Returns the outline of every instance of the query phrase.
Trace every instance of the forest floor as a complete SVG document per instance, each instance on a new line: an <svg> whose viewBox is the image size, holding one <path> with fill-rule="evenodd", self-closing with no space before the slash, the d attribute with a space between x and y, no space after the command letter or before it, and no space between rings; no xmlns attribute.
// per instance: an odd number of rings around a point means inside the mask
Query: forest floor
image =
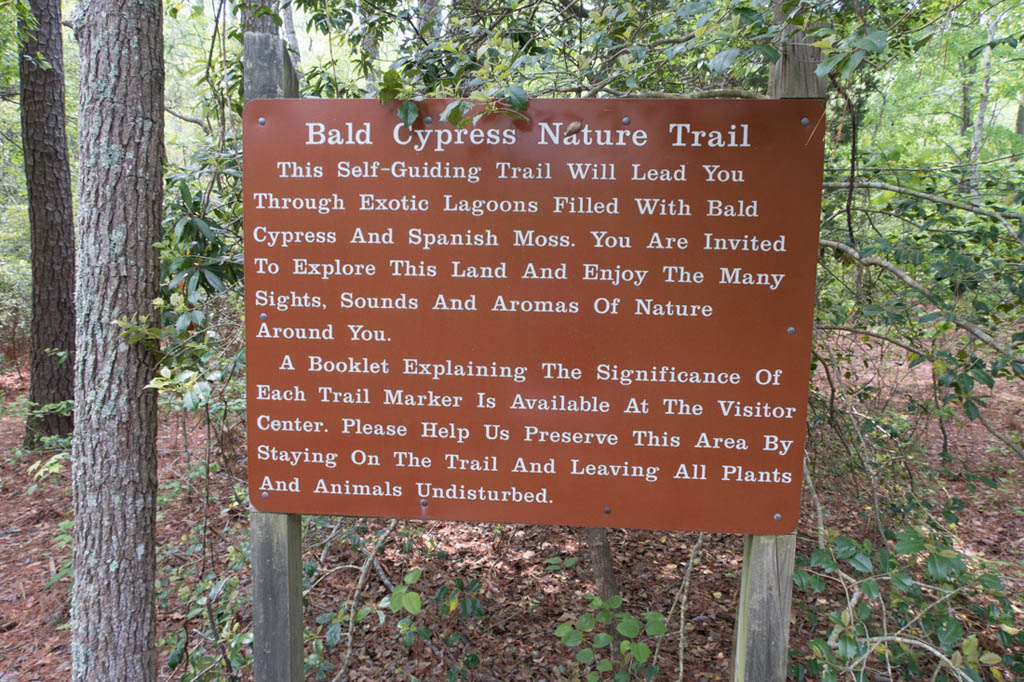
<svg viewBox="0 0 1024 682"><path fill-rule="evenodd" d="M373 563L365 553L389 524L385 520L318 517L305 522L307 663L313 664L307 679L334 679L325 661L336 666L346 651L347 626L331 628L330 619L352 595L364 564L367 578L358 602L372 612L353 629L350 680L445 680L447 672L467 660L480 659L469 680L573 680L574 653L552 633L560 622L576 619L586 608L585 595L595 592L586 563L586 531L578 528L408 521L397 525ZM249 669L228 673L250 644L249 576L244 561L247 503L241 495L244 468L242 440L210 442L211 477L205 477L207 434L197 419L184 426L178 413L167 412L159 432L160 508L158 523L160 679L180 679L185 664L172 671L168 659L176 645L192 657L190 670L209 666L208 680L250 679ZM69 465L47 479L37 479L28 468L48 456L19 451L24 425L15 408L26 394L24 374L0 375L0 682L49 682L70 678L70 576L55 577L69 564L71 501ZM742 536L706 533L693 564L681 642L677 601L698 534L614 529L609 534L624 606L635 615L652 610L671 615L670 631L658 644L659 680L727 680L743 550ZM952 463L937 460L942 434L929 425L924 447L906 469L913 485L930 486L933 496L964 501L956 531L962 553L1000 569L1021 625L1024 597L1024 464L975 422L947 429ZM832 533L875 538L867 493L825 461L814 466L824 526ZM412 568L424 569L414 588L423 594L424 608L415 623L431 630L431 640L404 647L396 616L384 608L379 619L373 609ZM812 616L825 599L796 590L791 631L792 648L799 655L811 638L827 636L828 626ZM1019 432L1024 422L1024 396L1001 394L990 396L987 420L998 429ZM443 615L435 596L443 587L456 588L458 580L479 603L482 618ZM805 490L797 553L808 554L816 547L818 512ZM966 469L1000 482L995 489L965 481ZM215 620L223 646L210 642L211 620ZM684 650L685 674L678 674L679 652ZM575 559L559 570L551 559ZM1000 650L983 632L982 645Z"/></svg>

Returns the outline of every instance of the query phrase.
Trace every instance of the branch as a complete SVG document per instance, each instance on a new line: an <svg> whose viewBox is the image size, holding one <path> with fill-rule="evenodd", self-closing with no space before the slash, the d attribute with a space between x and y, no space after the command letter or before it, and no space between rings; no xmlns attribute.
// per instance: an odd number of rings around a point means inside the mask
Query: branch
<svg viewBox="0 0 1024 682"><path fill-rule="evenodd" d="M635 91L623 93L608 91L617 97L634 98L671 99L729 98L748 99L772 99L762 93L738 89L713 89L693 91L684 93L678 93L654 91Z"/></svg>
<svg viewBox="0 0 1024 682"><path fill-rule="evenodd" d="M1024 244L1024 238L1015 233L1010 225L1006 221L1007 217L1024 221L1024 214L1009 211L1001 212L992 211L978 206L952 200L936 195L917 191L886 183L872 182L859 182L840 181L836 182L823 182L823 189L851 189L856 188L885 190L907 195L992 218L998 221L1019 241Z"/></svg>
<svg viewBox="0 0 1024 682"><path fill-rule="evenodd" d="M931 295L926 288L901 269L887 261L874 257L863 258L857 250L846 244L825 239L819 239L819 245L840 251L863 265L876 266L888 271L914 290L931 300ZM972 336L993 348L1017 363L1024 363L1024 356L1016 356L1011 349L1003 345L975 324L963 319L948 311L943 311L949 314L951 322Z"/></svg>
<svg viewBox="0 0 1024 682"><path fill-rule="evenodd" d="M952 661L938 649L925 641L915 638L901 637L889 635L885 636L866 638L862 641L872 645L878 644L895 643L916 647L926 650L938 659L952 672L956 679L962 682L972 682L970 678L954 665ZM874 651L875 647L871 645L869 652Z"/></svg>
<svg viewBox="0 0 1024 682"><path fill-rule="evenodd" d="M1024 449L999 432L991 425L979 411L978 417L983 426L989 431L991 435L998 439L1019 457L1024 457Z"/></svg>
<svg viewBox="0 0 1024 682"><path fill-rule="evenodd" d="M209 129L207 125L204 121L181 114L175 111L168 106L165 106L165 111L174 117L186 122L192 123L202 128L204 132L209 133Z"/></svg>
<svg viewBox="0 0 1024 682"><path fill-rule="evenodd" d="M926 351L914 348L902 342L887 336L871 331L860 329L841 326L821 325L814 325L818 330L843 331L860 335L868 336L885 341L917 355L927 355Z"/></svg>

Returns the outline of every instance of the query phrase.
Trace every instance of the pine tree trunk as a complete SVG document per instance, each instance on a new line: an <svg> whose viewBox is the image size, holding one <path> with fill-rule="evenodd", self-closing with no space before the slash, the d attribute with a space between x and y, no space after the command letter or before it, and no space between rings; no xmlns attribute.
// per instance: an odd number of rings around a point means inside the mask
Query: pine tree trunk
<svg viewBox="0 0 1024 682"><path fill-rule="evenodd" d="M159 270L154 244L161 236L164 71L161 2L117 2L113 0L92 0L84 5L74 27L81 54L79 129L81 149L77 231L76 306L77 325L75 371L76 426L73 440L74 580L72 599L72 644L73 678L76 682L156 681L156 624L154 604L157 394L147 387L156 364L152 345L128 341L117 322L125 319L143 325L155 323L152 302L157 293Z"/></svg>
<svg viewBox="0 0 1024 682"><path fill-rule="evenodd" d="M31 10L39 25L20 50L19 60L22 136L29 207L32 274L32 311L30 357L30 402L40 406L72 400L74 373L71 358L74 348L74 244L71 183L65 127L64 77L60 0L31 0ZM55 413L29 418L26 423L25 445L32 448L42 436L70 436L73 424L72 415ZM63 358L48 352L48 348L69 354Z"/></svg>

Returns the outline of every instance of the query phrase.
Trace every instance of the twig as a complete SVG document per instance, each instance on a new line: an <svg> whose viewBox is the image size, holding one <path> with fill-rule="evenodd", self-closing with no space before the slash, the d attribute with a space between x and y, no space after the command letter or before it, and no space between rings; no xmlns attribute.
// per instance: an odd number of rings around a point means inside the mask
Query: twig
<svg viewBox="0 0 1024 682"><path fill-rule="evenodd" d="M951 660L938 649L925 641L919 639L889 635L869 638L862 640L871 645L884 644L891 642L920 648L926 650L934 656L951 671L956 678L962 682L971 682L971 678L969 677L956 667ZM869 649L868 654L872 653L876 647L872 646ZM856 662L850 666L851 670L857 663Z"/></svg>
<svg viewBox="0 0 1024 682"><path fill-rule="evenodd" d="M346 648L346 653L338 672L331 682L340 682L347 674L350 665L353 647L356 606L361 592L366 582L370 568L378 552L391 535L397 526L399 519L392 519L385 532L374 545L364 561L351 600L348 614L349 620Z"/></svg>
<svg viewBox="0 0 1024 682"><path fill-rule="evenodd" d="M202 120L184 115L175 111L170 106L165 106L165 111L174 117L186 122L192 123L202 128L204 132L208 133L209 129L206 123Z"/></svg>
<svg viewBox="0 0 1024 682"><path fill-rule="evenodd" d="M1002 434L996 431L979 411L978 418L984 427L995 437L1009 448L1019 457L1024 457L1024 450L1018 445L1010 440Z"/></svg>
<svg viewBox="0 0 1024 682"><path fill-rule="evenodd" d="M696 557L704 539L706 533L701 532L691 551L684 576L684 579L679 591L680 605L680 610L679 621L680 625L678 655L678 673L677 682L683 682L684 678L684 657L686 645L685 638L686 609L688 600L690 581L693 567L695 563Z"/></svg>
<svg viewBox="0 0 1024 682"><path fill-rule="evenodd" d="M823 330L843 331L875 338L885 341L917 355L927 355L925 351L910 346L905 343L887 336L874 332L862 329L841 326L823 325L815 325L815 328Z"/></svg>
<svg viewBox="0 0 1024 682"><path fill-rule="evenodd" d="M810 471L809 463L806 451L805 450L804 463L804 480L807 485L808 491L815 507L816 515L816 527L818 538L818 548L823 550L826 546L826 536L823 518L824 514L822 505L814 484Z"/></svg>

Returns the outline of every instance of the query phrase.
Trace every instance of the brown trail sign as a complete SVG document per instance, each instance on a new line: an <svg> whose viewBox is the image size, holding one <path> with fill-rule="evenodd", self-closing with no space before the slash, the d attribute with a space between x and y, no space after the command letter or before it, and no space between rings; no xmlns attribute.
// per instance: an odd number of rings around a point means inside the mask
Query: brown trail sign
<svg viewBox="0 0 1024 682"><path fill-rule="evenodd" d="M823 107L818 101L533 100L525 116L491 115L461 130L439 119L448 102L428 99L412 129L400 123L395 106L368 100L263 100L250 103L244 113L245 243L250 496L262 511L779 534L794 529L799 511L823 149Z"/></svg>

